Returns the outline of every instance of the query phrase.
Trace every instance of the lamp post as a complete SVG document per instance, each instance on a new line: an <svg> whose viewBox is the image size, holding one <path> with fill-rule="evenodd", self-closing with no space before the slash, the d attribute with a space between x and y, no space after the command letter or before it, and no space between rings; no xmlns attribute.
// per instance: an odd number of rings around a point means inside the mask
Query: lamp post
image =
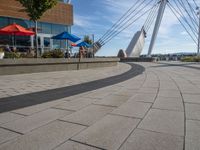
<svg viewBox="0 0 200 150"><path fill-rule="evenodd" d="M92 54L93 59L94 57L94 42L95 38L94 40L94 34L92 34L92 41L93 39L92 45L93 51Z"/></svg>
<svg viewBox="0 0 200 150"><path fill-rule="evenodd" d="M199 18L199 24L198 29L199 27L198 34L198 41L197 52L197 56L200 56L200 8L198 6L197 8L197 12L198 10L197 14Z"/></svg>

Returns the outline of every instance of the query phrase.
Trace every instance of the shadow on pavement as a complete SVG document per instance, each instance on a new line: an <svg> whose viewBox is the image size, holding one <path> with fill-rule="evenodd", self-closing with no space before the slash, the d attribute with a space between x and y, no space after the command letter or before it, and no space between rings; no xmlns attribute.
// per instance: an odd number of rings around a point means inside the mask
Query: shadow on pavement
<svg viewBox="0 0 200 150"><path fill-rule="evenodd" d="M152 68L168 67L183 67L193 69L200 70L200 67L190 66L191 65L198 64L196 63L191 63L177 64L172 64L161 62L163 63L160 62L156 63L161 65L156 66L152 66Z"/></svg>
<svg viewBox="0 0 200 150"><path fill-rule="evenodd" d="M94 90L108 86L122 82L141 74L145 71L145 67L136 64L130 63L127 64L131 65L131 69L128 71L124 73L119 75L106 78L85 83L70 86L59 88L43 91L26 94L15 96L3 98L0 98L0 113L10 111L17 109L26 107L51 101L71 96Z"/></svg>

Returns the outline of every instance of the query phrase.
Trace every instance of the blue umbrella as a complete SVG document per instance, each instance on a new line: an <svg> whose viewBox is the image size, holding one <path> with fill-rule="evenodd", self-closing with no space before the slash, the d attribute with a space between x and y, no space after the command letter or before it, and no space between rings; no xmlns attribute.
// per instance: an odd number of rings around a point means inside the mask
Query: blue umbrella
<svg viewBox="0 0 200 150"><path fill-rule="evenodd" d="M80 43L76 45L79 47L87 47L88 48L93 46L89 44L88 43L83 41L84 42L80 42Z"/></svg>
<svg viewBox="0 0 200 150"><path fill-rule="evenodd" d="M52 37L52 39L63 40L69 40L73 42L76 42L80 40L81 38L78 37L65 31L66 32L63 32L57 35Z"/></svg>

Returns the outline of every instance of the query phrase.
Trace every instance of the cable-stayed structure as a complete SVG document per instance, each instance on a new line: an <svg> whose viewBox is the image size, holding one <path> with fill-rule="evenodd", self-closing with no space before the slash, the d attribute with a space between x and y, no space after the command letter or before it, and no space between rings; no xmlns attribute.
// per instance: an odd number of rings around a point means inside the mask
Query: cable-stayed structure
<svg viewBox="0 0 200 150"><path fill-rule="evenodd" d="M98 41L94 44L95 52L96 52L103 46L109 42L118 35L142 18L142 17L147 16L146 20L142 26L141 30L137 31L130 43L126 51L129 57L139 56L144 46L146 36L153 23L155 23L152 35L148 53L149 57L151 55L158 33L166 7L169 7L169 9L177 19L194 42L195 44L199 44L200 40L199 36L200 32L200 26L199 28L200 21L197 14L196 10L198 7L196 0L142 0L140 1L136 1L112 26L112 27L107 30Z"/></svg>

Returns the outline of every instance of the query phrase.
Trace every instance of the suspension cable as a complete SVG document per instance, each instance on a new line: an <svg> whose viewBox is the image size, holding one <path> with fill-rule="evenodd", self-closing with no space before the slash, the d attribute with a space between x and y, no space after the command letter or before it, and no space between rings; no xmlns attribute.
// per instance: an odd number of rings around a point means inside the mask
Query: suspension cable
<svg viewBox="0 0 200 150"><path fill-rule="evenodd" d="M116 36L126 29L131 25L141 18L142 17L151 10L154 6L152 7L144 12L144 13L139 16L129 24L125 27L119 31L117 31L119 32L113 35L113 36L106 40L108 41L105 41L105 44L109 42L111 40Z"/></svg>
<svg viewBox="0 0 200 150"><path fill-rule="evenodd" d="M148 16L147 17L146 21L145 21L144 25L145 29L147 25L148 26L151 21L153 16L154 16L155 10L156 12L157 7L154 7L150 12Z"/></svg>
<svg viewBox="0 0 200 150"><path fill-rule="evenodd" d="M198 27L198 22L197 24L196 19L191 16L187 9L187 8L182 0L179 1L179 0L178 1L178 2L188 15L194 26L197 25ZM176 2L176 1L175 0L175 2ZM194 25L194 23L195 23L195 24Z"/></svg>
<svg viewBox="0 0 200 150"><path fill-rule="evenodd" d="M182 22L176 13L177 13L177 10L169 3L167 4L172 12L176 17L186 31L195 43L197 44L197 41L195 39L187 29L187 28ZM179 13L179 15L180 15L180 14Z"/></svg>
<svg viewBox="0 0 200 150"><path fill-rule="evenodd" d="M192 22L194 26L193 28L191 24L190 26L190 24L186 18L182 10L181 8L180 10L180 8L176 2L175 0L174 2L176 5L178 9L177 11L173 6L172 6L178 13L181 17L182 16L183 19L187 24L190 28L194 35L196 35L197 31L197 28L195 27L196 25L195 26L193 22ZM178 0L179 4L181 5L180 1ZM179 11L178 12L178 10L179 10Z"/></svg>
<svg viewBox="0 0 200 150"><path fill-rule="evenodd" d="M190 3L188 0L186 0L187 4L189 5L191 11L194 18L197 18L195 20L197 22L197 24L199 23L197 21L198 20L198 17L196 12L195 10ZM196 20L197 19L197 20Z"/></svg>
<svg viewBox="0 0 200 150"><path fill-rule="evenodd" d="M150 0L149 3L148 3L143 7L139 10L138 11L135 15L130 18L123 24L118 28L116 28L114 32L110 33L106 38L102 39L104 40L100 39L104 42L108 40L108 39L114 35L122 28L128 24L126 23L128 23L137 16L140 12L141 11L145 9L145 8L149 6L150 3L152 3L152 0Z"/></svg>
<svg viewBox="0 0 200 150"><path fill-rule="evenodd" d="M108 34L110 34L108 33L114 30L114 28L115 28L125 21L127 19L127 15L128 16L132 14L142 5L143 5L146 0L144 0L140 3L136 3L135 5L135 3L125 12L126 13L122 15L119 20L116 21L111 28L107 30L107 32L100 38L102 39Z"/></svg>
<svg viewBox="0 0 200 150"><path fill-rule="evenodd" d="M148 23L149 24L144 24L144 28L146 33L148 32L150 28L154 21L158 11L159 6L158 4L155 8L154 12L151 17Z"/></svg>

